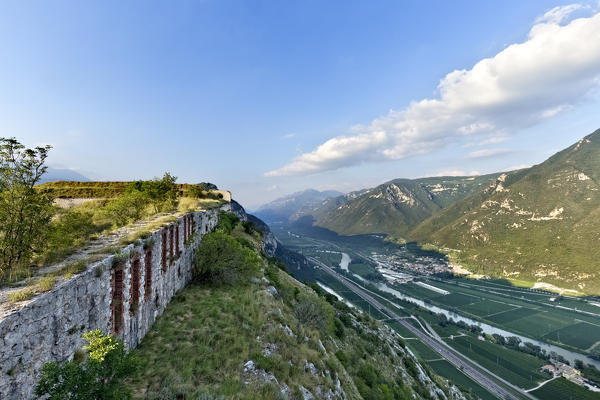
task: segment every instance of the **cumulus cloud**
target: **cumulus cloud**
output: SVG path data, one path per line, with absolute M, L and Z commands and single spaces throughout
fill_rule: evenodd
M 493 57 L 480 60 L 469 70 L 456 70 L 446 75 L 438 85 L 439 96 L 414 102 L 402 110 L 392 111 L 364 126 L 354 127 L 349 134 L 330 139 L 310 152 L 301 154 L 280 169 L 267 172 L 265 176 L 305 175 L 370 162 L 400 159 L 410 156 L 431 152 L 447 144 L 477 137 L 505 137 L 569 109 L 600 84 L 600 13 L 568 21 L 570 14 L 585 7 L 573 5 L 551 9 L 534 23 L 525 41 L 510 45 Z
M 560 6 L 555 7 L 536 19 L 536 24 L 541 24 L 545 23 L 558 24 L 562 23 L 565 20 L 574 12 L 589 7 L 581 4 L 570 4 L 572 5 Z

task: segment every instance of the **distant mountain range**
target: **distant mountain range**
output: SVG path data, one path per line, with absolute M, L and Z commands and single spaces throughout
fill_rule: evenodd
M 48 167 L 47 171 L 42 177 L 40 183 L 52 182 L 57 181 L 90 181 L 90 179 L 75 171 L 70 169 L 60 169 Z
M 438 211 L 466 197 L 472 193 L 485 187 L 497 178 L 499 174 L 472 177 L 437 177 L 417 179 L 396 179 L 373 188 L 353 193 L 333 199 L 327 200 L 320 209 L 312 211 L 303 209 L 305 215 L 312 215 L 315 220 L 314 224 L 334 231 L 340 234 L 347 235 L 371 233 L 383 233 L 397 237 L 403 237 L 418 224 Z
M 332 191 L 319 191 L 312 189 L 308 189 L 275 200 L 260 207 L 254 214 L 263 220 L 268 223 L 281 222 L 289 222 L 292 217 L 302 210 L 310 210 L 318 208 L 325 199 L 342 195 L 342 192 Z
M 322 200 L 296 209 L 287 220 L 307 222 L 345 235 L 372 233 L 384 233 L 394 238 L 428 244 L 449 255 L 451 260 L 462 265 L 474 273 L 530 282 L 540 282 L 587 293 L 600 294 L 600 272 L 598 268 L 600 257 L 600 145 L 600 129 L 538 165 L 516 171 L 472 177 L 437 177 L 417 179 L 397 179 L 372 188 Z

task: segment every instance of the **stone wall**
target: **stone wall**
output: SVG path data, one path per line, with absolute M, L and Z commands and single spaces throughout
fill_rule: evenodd
M 33 392 L 43 364 L 52 361 L 64 361 L 73 357 L 74 352 L 84 345 L 82 333 L 100 328 L 104 333 L 110 333 L 123 340 L 127 348 L 135 348 L 164 310 L 176 292 L 188 283 L 192 274 L 194 251 L 203 234 L 213 229 L 217 222 L 219 209 L 190 213 L 152 233 L 150 237 L 139 242 L 125 247 L 119 255 L 112 255 L 88 266 L 86 271 L 57 285 L 49 292 L 36 296 L 21 308 L 0 320 L 0 399 L 33 399 Z M 230 211 L 232 205 L 226 204 L 222 209 Z

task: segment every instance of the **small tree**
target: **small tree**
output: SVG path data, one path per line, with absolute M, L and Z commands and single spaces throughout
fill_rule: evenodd
M 232 285 L 248 279 L 252 272 L 256 271 L 260 264 L 260 260 L 254 251 L 242 246 L 236 239 L 222 231 L 215 231 L 207 234 L 203 237 L 195 256 L 194 261 L 194 278 L 196 282 L 209 282 L 213 284 L 228 284 Z
M 145 181 L 137 181 L 133 183 L 130 188 L 130 191 L 139 191 L 148 196 L 150 202 L 154 208 L 155 214 L 165 209 L 174 207 L 177 203 L 177 187 L 175 183 L 178 177 L 176 177 L 167 172 L 166 172 L 161 179 L 155 178 L 153 180 Z
M 10 278 L 15 267 L 21 267 L 29 262 L 33 253 L 43 245 L 46 232 L 53 213 L 52 198 L 47 194 L 38 193 L 34 187 L 40 180 L 47 168 L 44 164 L 51 146 L 27 149 L 14 138 L 0 138 L 0 278 L 8 272 Z

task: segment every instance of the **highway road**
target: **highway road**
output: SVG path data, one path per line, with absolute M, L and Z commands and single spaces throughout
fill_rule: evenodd
M 352 281 L 346 278 L 318 260 L 312 257 L 307 257 L 310 261 L 337 280 L 350 290 L 381 311 L 410 331 L 419 339 L 437 352 L 444 358 L 452 364 L 500 399 L 515 400 L 520 400 L 524 398 L 535 400 L 536 398 L 490 371 L 458 352 L 443 341 L 432 337 L 423 332 L 399 316 L 387 307 L 382 304 L 364 289 Z

